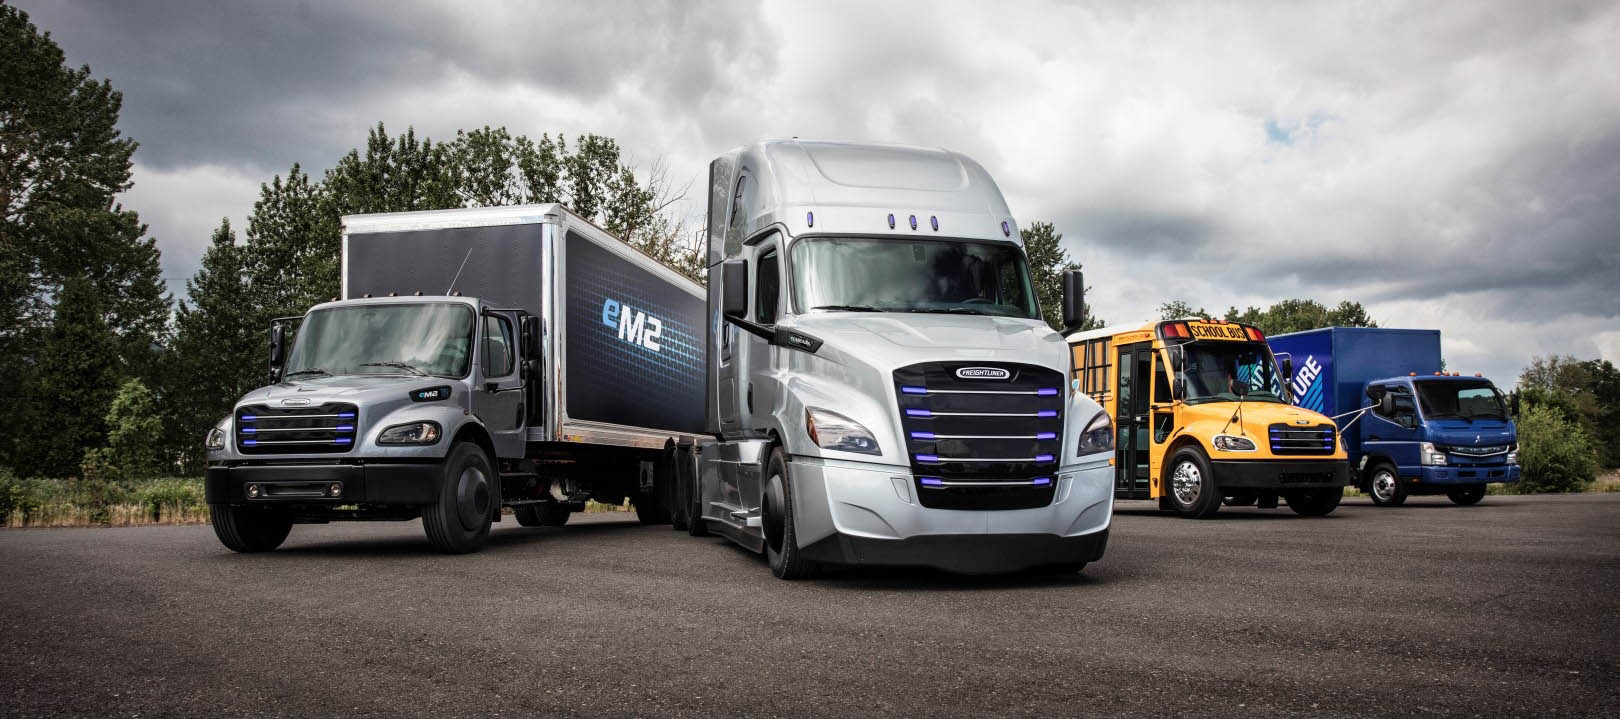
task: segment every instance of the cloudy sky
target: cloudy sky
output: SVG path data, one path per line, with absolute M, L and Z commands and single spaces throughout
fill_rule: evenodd
M 901 142 L 949 147 L 975 157 L 996 177 L 1018 219 L 1055 221 L 1070 255 L 1085 266 L 1096 313 L 1113 323 L 1150 319 L 1161 301 L 1180 298 L 1215 311 L 1295 297 L 1363 301 L 1380 325 L 1442 329 L 1450 368 L 1488 373 L 1509 385 L 1533 353 L 1620 359 L 1620 4 L 1610 2 L 1324 3 L 1070 3 L 672 2 L 478 3 L 254 3 L 25 0 L 18 3 L 63 46 L 71 64 L 88 63 L 126 96 L 121 128 L 141 143 L 127 205 L 139 211 L 163 250 L 165 273 L 179 297 L 219 217 L 241 227 L 262 183 L 297 162 L 319 173 L 377 124 L 446 140 L 459 128 L 502 125 L 522 134 L 596 132 L 617 138 L 637 165 L 665 160 L 675 180 L 701 185 L 709 158 L 754 138 L 788 136 Z

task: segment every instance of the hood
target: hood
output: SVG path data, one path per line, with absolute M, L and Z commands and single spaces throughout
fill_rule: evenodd
M 1496 420 L 1476 420 L 1471 423 L 1460 420 L 1432 420 L 1425 423 L 1424 440 L 1440 445 L 1466 447 L 1510 445 L 1516 442 L 1516 432 L 1513 423 Z
M 891 369 L 920 362 L 959 359 L 987 360 L 1033 364 L 1068 371 L 1067 347 L 1061 336 L 1039 320 L 987 316 L 910 313 L 868 313 L 830 312 L 798 316 L 792 327 L 813 335 L 840 351 L 884 369 Z
M 289 398 L 309 398 L 314 403 L 338 400 L 353 402 L 362 402 L 372 395 L 398 395 L 402 398 L 411 389 L 438 386 L 456 381 L 438 377 L 425 377 L 410 375 L 379 374 L 375 375 L 342 375 L 331 377 L 317 377 L 283 382 L 257 389 L 244 396 L 238 404 L 276 403 Z
M 1241 414 L 1242 432 L 1250 436 L 1267 437 L 1270 424 L 1282 424 L 1301 428 L 1335 424 L 1328 417 L 1309 410 L 1286 404 L 1267 402 L 1243 402 Z M 1186 406 L 1183 412 L 1188 424 L 1197 421 L 1215 422 L 1221 427 L 1238 412 L 1239 404 L 1235 402 L 1211 402 Z M 1239 434 L 1239 423 L 1234 421 L 1225 431 L 1229 434 Z

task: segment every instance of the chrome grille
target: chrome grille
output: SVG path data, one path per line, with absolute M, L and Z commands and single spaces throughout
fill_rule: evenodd
M 348 452 L 356 441 L 359 425 L 356 405 L 345 403 L 327 403 L 319 406 L 301 407 L 274 407 L 259 405 L 238 407 L 235 417 L 235 439 L 238 451 L 244 454 L 295 454 Z
M 1332 425 L 1300 426 L 1279 423 L 1270 425 L 1269 430 L 1270 449 L 1274 455 L 1322 455 L 1331 454 L 1336 450 L 1335 437 L 1335 429 Z

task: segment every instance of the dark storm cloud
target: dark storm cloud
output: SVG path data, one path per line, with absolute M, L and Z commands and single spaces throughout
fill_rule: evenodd
M 358 143 L 366 127 L 379 119 L 367 106 L 410 92 L 429 92 L 467 79 L 493 85 L 515 84 L 582 101 L 596 100 L 630 83 L 652 98 L 691 104 L 730 82 L 728 64 L 739 57 L 761 58 L 748 50 L 764 36 L 757 8 L 728 3 L 707 7 L 677 2 L 612 2 L 524 4 L 512 9 L 477 3 L 429 7 L 411 3 L 333 3 L 97 2 L 90 0 L 22 2 L 36 24 L 52 33 L 74 64 L 89 63 L 96 76 L 108 78 L 125 96 L 122 130 L 142 143 L 136 160 L 158 170 L 202 164 L 244 164 L 275 171 L 297 160 L 324 162 Z M 766 55 L 753 71 L 771 69 Z M 420 126 L 433 118 L 410 118 Z

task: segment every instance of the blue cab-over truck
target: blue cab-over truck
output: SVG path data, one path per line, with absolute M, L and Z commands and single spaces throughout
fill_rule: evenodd
M 1333 327 L 1269 337 L 1269 343 L 1290 376 L 1290 394 L 1295 405 L 1336 418 L 1357 486 L 1381 506 L 1401 505 L 1409 495 L 1444 494 L 1458 505 L 1472 505 L 1483 499 L 1487 483 L 1519 481 L 1521 474 L 1517 461 L 1517 435 L 1512 416 L 1517 413 L 1517 398 L 1504 395 L 1487 377 L 1443 371 L 1439 330 Z

